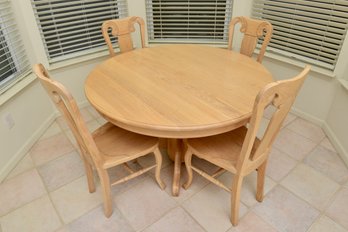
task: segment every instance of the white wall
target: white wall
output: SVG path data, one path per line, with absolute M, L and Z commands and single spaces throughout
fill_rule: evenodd
M 0 118 L 7 113 L 11 113 L 15 120 L 15 126 L 8 130 L 4 123 L 0 122 L 0 181 L 4 178 L 9 171 L 14 167 L 18 160 L 24 156 L 30 147 L 40 136 L 55 117 L 55 111 L 46 94 L 36 80 L 22 91 L 3 105 L 0 106 Z M 348 92 L 339 85 L 336 79 L 331 78 L 312 72 L 306 81 L 302 89 L 294 106 L 294 112 L 318 124 L 323 124 L 334 143 L 340 150 L 342 156 L 347 158 L 348 144 L 348 123 L 346 122 L 348 117 Z M 20 30 L 25 42 L 25 46 L 28 52 L 32 64 L 39 62 L 48 64 L 35 23 L 30 6 L 30 1 L 12 0 L 15 7 L 16 18 L 20 23 Z M 85 78 L 92 69 L 96 65 L 107 57 L 102 57 L 70 65 L 63 68 L 56 68 L 50 72 L 53 78 L 62 82 L 72 93 L 80 105 L 86 104 L 86 100 L 83 87 Z M 275 79 L 283 79 L 291 77 L 299 73 L 301 68 L 293 65 L 269 58 L 264 58 L 264 64 L 272 73 Z M 252 0 L 235 0 L 234 8 L 233 15 L 250 15 Z M 146 18 L 144 1 L 134 0 L 128 0 L 129 8 L 129 15 L 137 15 Z M 348 59 L 346 51 L 340 61 L 340 67 L 348 67 Z M 340 76 L 344 75 L 348 71 L 344 68 L 340 68 Z

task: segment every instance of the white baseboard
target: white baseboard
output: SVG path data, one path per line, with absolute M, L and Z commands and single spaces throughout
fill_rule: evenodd
M 339 140 L 329 126 L 325 121 L 310 115 L 302 111 L 295 108 L 292 108 L 291 113 L 302 118 L 311 122 L 321 127 L 334 147 L 337 152 L 347 166 L 348 166 L 348 153 L 344 148 Z
M 292 108 L 291 111 L 291 113 L 297 116 L 299 116 L 299 117 L 309 121 L 321 127 L 323 126 L 324 122 L 324 120 L 318 118 L 304 112 L 298 109 L 294 108 Z
M 15 168 L 19 161 L 27 154 L 30 149 L 44 133 L 47 129 L 54 121 L 56 118 L 56 113 L 52 113 L 50 117 L 43 123 L 41 125 L 21 148 L 19 149 L 17 153 L 13 155 L 11 159 L 0 172 L 0 183 L 3 181 L 12 170 L 14 168 Z
M 334 147 L 340 156 L 347 166 L 348 166 L 348 153 L 342 145 L 336 136 L 327 123 L 324 123 L 322 127 L 327 136 Z

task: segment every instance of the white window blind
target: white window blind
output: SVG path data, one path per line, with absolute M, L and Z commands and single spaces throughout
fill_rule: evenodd
M 233 0 L 146 0 L 147 24 L 148 28 L 149 42 L 177 42 L 216 43 L 222 43 L 226 44 L 228 39 L 228 25 L 231 19 Z
M 127 14 L 126 0 L 72 0 L 68 1 L 64 0 L 31 0 L 46 52 L 48 58 L 51 63 L 53 62 L 84 55 L 107 49 L 101 31 L 101 26 L 104 21 L 111 19 L 124 18 Z
M 0 93 L 6 89 L 12 84 L 18 80 L 22 77 L 28 72 L 30 68 L 22 42 L 18 31 L 16 25 L 13 15 L 10 3 L 8 0 L 0 0 Z
M 348 0 L 254 0 L 253 7 L 253 17 L 268 20 L 274 27 L 272 38 L 267 50 L 271 52 L 300 60 L 330 70 L 334 69 L 347 31 L 348 21 Z

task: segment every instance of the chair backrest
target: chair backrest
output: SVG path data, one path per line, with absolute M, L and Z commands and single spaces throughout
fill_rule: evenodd
M 253 108 L 253 110 L 248 129 L 242 148 L 240 159 L 237 165 L 237 170 L 242 172 L 249 167 L 255 166 L 251 163 L 259 163 L 268 158 L 268 155 L 276 136 L 280 130 L 281 126 L 296 98 L 298 92 L 310 70 L 310 66 L 306 66 L 300 74 L 291 79 L 273 82 L 267 85 L 261 90 L 256 98 Z M 275 111 L 272 116 L 264 134 L 259 143 L 256 149 L 253 149 L 256 140 L 256 136 L 265 110 L 269 105 L 273 105 L 275 107 Z
M 261 63 L 267 46 L 270 41 L 272 34 L 273 28 L 270 23 L 266 21 L 253 19 L 246 17 L 236 17 L 231 20 L 229 27 L 229 36 L 228 49 L 232 50 L 232 44 L 235 26 L 237 23 L 241 23 L 240 31 L 244 34 L 241 45 L 240 53 L 251 57 L 257 44 L 259 38 L 263 37 L 263 42 L 259 53 L 257 59 L 258 62 Z
M 111 35 L 118 38 L 118 43 L 121 53 L 133 50 L 133 44 L 131 36 L 131 33 L 136 31 L 135 30 L 134 24 L 137 23 L 139 24 L 141 37 L 142 48 L 146 47 L 145 46 L 145 25 L 144 20 L 140 17 L 134 16 L 130 17 L 105 21 L 102 25 L 102 33 L 104 38 L 106 42 L 111 56 L 115 56 L 115 54 L 109 34 L 109 29 L 111 29 Z
M 82 117 L 76 102 L 73 97 L 65 87 L 60 83 L 51 79 L 48 74 L 47 71 L 42 64 L 36 64 L 33 68 L 34 73 L 36 74 L 42 85 L 47 92 L 51 99 L 64 117 L 76 140 L 83 156 L 91 165 L 101 165 L 102 160 L 99 155 L 99 151 L 90 132 L 89 131 Z

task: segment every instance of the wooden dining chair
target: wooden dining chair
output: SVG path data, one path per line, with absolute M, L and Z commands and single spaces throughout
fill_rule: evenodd
M 37 64 L 32 68 L 43 86 L 48 93 L 54 103 L 66 120 L 77 142 L 85 168 L 89 188 L 89 192 L 95 192 L 95 187 L 93 169 L 95 169 L 100 179 L 101 185 L 103 191 L 104 207 L 104 212 L 106 217 L 110 217 L 112 213 L 111 186 L 119 184 L 138 176 L 154 168 L 155 168 L 155 178 L 161 189 L 165 189 L 165 185 L 161 179 L 160 174 L 162 161 L 162 157 L 158 147 L 158 138 L 141 135 L 124 130 L 108 122 L 96 130 L 92 133 L 89 132 L 76 103 L 73 97 L 63 85 L 56 81 L 50 79 L 48 74 L 42 64 Z M 142 168 L 139 170 L 135 170 L 128 165 L 127 162 L 152 153 L 155 157 L 156 163 L 148 167 Z M 110 179 L 107 170 L 118 165 L 123 165 L 131 174 L 110 184 Z
M 191 185 L 193 177 L 192 169 L 213 183 L 231 193 L 231 221 L 234 226 L 238 224 L 240 195 L 243 179 L 247 175 L 257 169 L 257 179 L 256 198 L 260 203 L 263 199 L 263 193 L 265 177 L 265 172 L 268 158 L 271 147 L 281 126 L 289 111 L 305 78 L 310 70 L 308 65 L 301 73 L 292 79 L 274 82 L 267 85 L 259 92 L 254 103 L 252 114 L 248 127 L 244 126 L 229 132 L 218 135 L 200 138 L 190 139 L 186 141 L 187 147 L 187 151 L 185 155 L 185 162 L 188 175 L 186 183 L 182 186 L 186 189 Z M 265 108 L 272 104 L 276 109 L 271 119 L 264 134 L 260 140 L 256 137 Z M 209 174 L 191 164 L 192 154 L 221 168 L 216 173 Z M 231 188 L 227 187 L 216 178 L 225 171 L 232 172 L 233 176 Z
M 121 53 L 133 50 L 134 49 L 132 40 L 131 35 L 132 32 L 135 32 L 135 26 L 134 28 L 135 23 L 139 23 L 140 31 L 142 48 L 146 47 L 145 46 L 145 25 L 144 20 L 140 17 L 134 16 L 130 17 L 105 21 L 102 25 L 102 33 L 104 38 L 106 42 L 111 56 L 115 56 L 115 52 L 110 38 L 109 29 L 111 29 L 111 35 L 118 38 L 118 42 L 119 48 Z
M 235 17 L 230 21 L 229 28 L 229 36 L 228 49 L 231 50 L 232 48 L 233 37 L 236 24 L 241 23 L 240 32 L 244 33 L 243 39 L 241 44 L 240 53 L 251 57 L 257 44 L 258 38 L 263 38 L 263 40 L 259 53 L 257 57 L 257 62 L 262 63 L 266 48 L 271 39 L 273 28 L 271 24 L 267 21 L 253 19 L 246 17 Z

